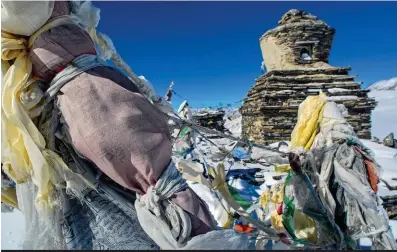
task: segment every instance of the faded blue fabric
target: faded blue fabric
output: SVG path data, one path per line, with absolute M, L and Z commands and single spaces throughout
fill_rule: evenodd
M 246 175 L 249 175 L 249 178 L 254 178 L 253 176 L 257 173 L 263 170 L 259 168 L 248 168 L 246 169 L 229 169 L 227 175 L 227 179 L 231 177 L 237 176 L 238 177 L 242 177 Z
M 240 160 L 245 159 L 249 159 L 250 157 L 250 155 L 241 147 L 237 147 L 233 149 L 232 154 L 235 159 Z

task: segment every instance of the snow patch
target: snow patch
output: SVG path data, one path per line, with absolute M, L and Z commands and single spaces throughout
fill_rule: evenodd
M 1 250 L 11 250 L 22 249 L 22 244 L 25 232 L 25 220 L 24 216 L 22 212 L 18 210 L 14 210 L 13 212 L 4 213 L 3 211 L 1 214 Z
M 390 226 L 395 239 L 397 240 L 397 220 L 390 220 L 389 223 Z
M 306 91 L 314 93 L 318 92 L 316 93 L 318 93 L 322 91 L 322 89 L 309 89 Z
M 348 89 L 340 88 L 331 88 L 327 90 L 329 91 L 328 92 L 332 94 L 337 93 L 347 92 L 349 91 Z
M 297 92 L 293 90 L 279 90 L 281 91 L 277 91 L 274 93 L 279 94 L 293 94 Z
M 224 125 L 224 127 L 230 131 L 234 137 L 240 137 L 242 132 L 242 126 L 241 128 L 242 122 L 242 116 L 240 116 L 232 120 L 227 120 Z
M 376 161 L 381 167 L 381 178 L 388 182 L 389 184 L 393 186 L 397 185 L 397 181 L 393 179 L 397 179 L 397 149 L 392 148 L 384 146 L 381 144 L 376 143 L 369 140 L 361 140 L 363 144 L 374 152 Z M 397 191 L 389 191 L 385 185 L 381 182 L 379 185 L 379 195 L 383 196 L 392 195 L 397 195 Z
M 326 100 L 333 101 L 338 101 L 353 100 L 357 100 L 358 98 L 358 96 L 331 96 L 326 98 L 328 99 Z

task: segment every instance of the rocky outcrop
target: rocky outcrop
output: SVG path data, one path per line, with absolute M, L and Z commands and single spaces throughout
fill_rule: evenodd
M 360 138 L 371 139 L 371 111 L 376 105 L 375 100 L 367 97 L 369 91 L 361 89 L 361 82 L 355 82 L 355 75 L 349 75 L 350 68 L 331 67 L 328 63 L 328 56 L 330 51 L 334 30 L 322 21 L 317 20 L 316 16 L 297 10 L 291 10 L 284 15 L 279 22 L 280 26 L 265 33 L 260 40 L 264 61 L 268 72 L 256 79 L 256 83 L 248 93 L 240 112 L 243 116 L 242 123 L 242 135 L 260 144 L 264 144 L 289 139 L 297 119 L 298 106 L 307 96 L 318 95 L 321 90 L 340 106 L 349 122 L 354 128 Z
M 385 209 L 388 215 L 389 219 L 396 220 L 397 218 L 397 196 L 381 196 L 382 201 L 383 201 L 382 205 Z
M 223 120 L 225 113 L 224 111 L 212 111 L 210 112 L 195 112 L 193 115 L 193 120 L 199 124 L 201 126 L 206 127 L 217 130 L 222 132 L 225 131 L 224 124 L 224 120 Z

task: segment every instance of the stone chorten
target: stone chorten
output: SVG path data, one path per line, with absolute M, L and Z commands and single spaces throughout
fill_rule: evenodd
M 267 72 L 257 79 L 255 84 L 249 92 L 240 111 L 243 117 L 242 122 L 242 128 L 243 136 L 259 144 L 266 144 L 282 140 L 289 140 L 295 123 L 296 125 L 298 106 L 308 95 L 318 95 L 320 90 L 325 93 L 340 106 L 346 108 L 345 115 L 349 123 L 353 126 L 355 131 L 360 138 L 371 139 L 371 112 L 376 106 L 375 100 L 367 97 L 367 90 L 360 89 L 361 83 L 354 80 L 356 76 L 347 74 L 352 68 L 333 67 L 327 63 L 335 30 L 315 16 L 303 11 L 292 9 L 283 15 L 279 22 L 279 26 L 266 32 L 260 39 L 260 45 Z

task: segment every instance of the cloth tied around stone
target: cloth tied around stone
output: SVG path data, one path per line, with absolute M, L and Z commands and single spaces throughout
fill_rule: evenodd
M 156 243 L 162 249 L 186 250 L 199 249 L 217 249 L 221 250 L 240 249 L 250 249 L 254 248 L 253 240 L 249 236 L 230 230 L 215 230 L 198 236 L 190 237 L 191 229 L 191 221 L 189 216 L 186 212 L 171 201 L 170 198 L 176 193 L 185 189 L 188 185 L 176 168 L 172 161 L 157 182 L 155 186 L 149 188 L 144 196 L 138 196 L 135 205 L 139 221 L 142 227 L 145 231 Z M 220 188 L 227 190 L 225 182 L 224 169 L 223 165 L 217 167 L 216 172 L 218 175 L 211 183 L 210 187 L 215 189 Z
M 172 160 L 170 164 L 160 177 L 155 186 L 150 186 L 145 195 L 137 195 L 137 199 L 141 205 L 148 209 L 152 214 L 159 218 L 167 224 L 174 239 L 179 243 L 183 244 L 190 238 L 192 226 L 191 225 L 191 220 L 187 212 L 186 212 L 180 207 L 178 205 L 171 201 L 171 197 L 176 193 L 185 189 L 189 186 L 176 168 Z

